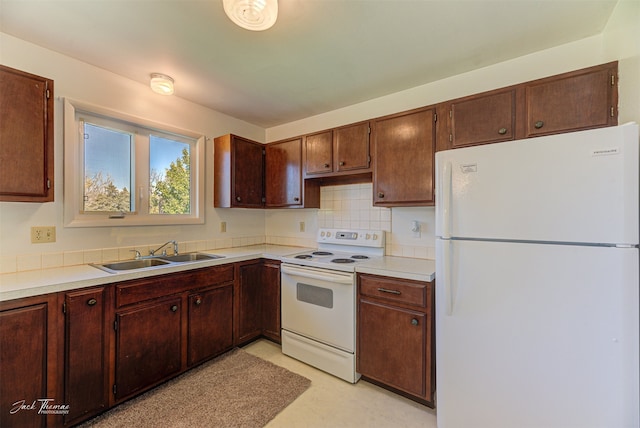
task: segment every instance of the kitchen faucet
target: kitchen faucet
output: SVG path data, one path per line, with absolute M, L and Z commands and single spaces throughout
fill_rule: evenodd
M 163 248 L 164 247 L 169 244 L 173 244 L 173 247 L 174 255 L 178 255 L 178 243 L 174 240 L 170 240 L 165 243 L 158 248 L 154 250 L 150 250 L 150 256 L 154 256 L 156 252 Z M 166 256 L 166 249 L 165 249 L 162 254 Z

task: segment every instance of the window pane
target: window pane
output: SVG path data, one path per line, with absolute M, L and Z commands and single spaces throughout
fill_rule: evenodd
M 131 189 L 132 165 L 132 135 L 128 133 L 114 130 L 84 122 L 84 198 L 83 211 L 88 212 L 133 212 Z
M 154 214 L 191 214 L 191 174 L 190 170 L 191 158 L 191 148 L 190 144 L 164 137 L 150 135 L 150 184 L 149 213 Z

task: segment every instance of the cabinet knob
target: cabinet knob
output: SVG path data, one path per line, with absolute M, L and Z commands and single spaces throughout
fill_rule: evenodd
M 92 306 L 93 306 L 97 304 L 97 300 L 94 298 L 92 298 L 87 301 L 87 305 Z
M 344 161 L 340 161 L 339 164 L 340 166 L 344 166 L 345 164 L 345 162 Z
M 172 305 L 174 306 L 171 306 L 170 310 L 173 312 L 176 312 L 178 310 L 178 306 L 176 305 Z
M 300 198 L 299 197 L 295 197 L 293 198 L 295 202 L 299 202 L 300 200 Z
M 197 305 L 200 305 L 202 303 L 202 299 L 201 297 L 197 297 L 195 301 L 196 306 Z
M 507 128 L 503 128 L 505 127 L 498 129 L 498 133 L 501 135 L 505 135 L 507 132 Z
M 536 121 L 534 125 L 534 126 L 536 129 L 540 129 L 544 126 L 544 122 L 542 121 Z
M 417 319 L 413 318 L 411 321 L 411 323 L 413 326 L 417 326 L 419 323 Z
M 330 166 L 330 164 L 326 163 L 324 164 L 324 168 L 329 168 Z
M 378 192 L 378 198 L 384 198 L 384 196 L 385 196 L 383 192 Z
M 236 196 L 236 201 L 240 202 L 242 200 L 240 196 Z

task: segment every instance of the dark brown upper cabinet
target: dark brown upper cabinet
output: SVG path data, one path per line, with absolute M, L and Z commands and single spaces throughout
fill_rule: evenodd
M 306 135 L 304 139 L 304 178 L 311 178 L 371 172 L 371 161 L 369 141 L 370 126 L 368 121 L 366 121 L 312 134 Z
M 49 202 L 54 200 L 54 137 L 53 114 L 53 80 L 31 74 L 0 65 L 0 201 L 27 202 Z
M 297 208 L 319 208 L 320 200 L 319 183 L 313 182 L 304 182 L 302 176 L 302 137 L 292 139 L 265 145 L 266 152 L 265 159 L 265 195 L 267 208 Z
M 617 62 L 605 64 L 530 82 L 524 84 L 525 98 L 525 116 L 524 137 L 530 137 L 574 131 L 585 129 L 617 125 Z
M 516 129 L 516 88 L 512 88 L 505 90 L 500 90 L 458 99 L 447 103 L 449 130 L 448 138 L 452 149 L 472 145 L 492 143 L 506 141 L 515 139 Z
M 263 144 L 230 134 L 214 138 L 214 207 L 227 208 L 231 207 L 244 208 L 264 208 L 264 159 L 265 149 Z
M 380 206 L 410 206 L 433 205 L 434 201 L 434 159 L 436 130 L 435 126 L 436 114 L 434 106 L 379 118 L 372 121 L 372 133 L 374 166 L 373 179 L 373 205 Z

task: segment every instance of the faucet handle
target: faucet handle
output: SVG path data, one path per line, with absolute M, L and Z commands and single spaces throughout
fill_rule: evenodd
M 131 250 L 128 251 L 132 252 L 135 252 L 135 259 L 140 259 L 141 257 L 141 255 L 139 251 L 135 249 Z

